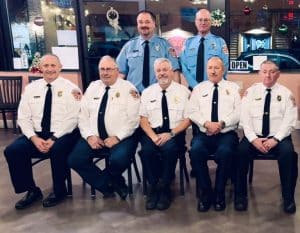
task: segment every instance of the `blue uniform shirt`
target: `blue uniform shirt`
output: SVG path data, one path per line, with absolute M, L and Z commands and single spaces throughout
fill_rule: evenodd
M 130 40 L 124 45 L 117 58 L 117 62 L 120 72 L 126 76 L 127 76 L 127 80 L 134 84 L 138 91 L 142 92 L 145 88 L 142 83 L 143 73 L 143 64 L 144 50 L 145 40 L 140 36 L 134 38 Z M 179 65 L 178 60 L 175 54 L 175 50 L 171 46 L 166 40 L 156 35 L 155 35 L 149 40 L 150 62 L 150 85 L 156 82 L 156 79 L 153 65 L 155 60 L 162 57 L 167 58 L 172 62 L 173 71 L 179 69 Z
M 180 56 L 180 60 L 182 68 L 182 72 L 187 80 L 190 87 L 194 88 L 198 83 L 196 79 L 196 75 L 197 55 L 201 37 L 200 35 L 197 35 L 187 39 L 185 43 L 184 49 Z M 223 61 L 226 71 L 228 68 L 229 58 L 227 45 L 223 38 L 210 33 L 205 36 L 204 45 L 204 57 L 205 61 L 204 66 L 205 67 L 204 78 L 203 80 L 207 80 L 207 76 L 206 72 L 207 62 L 210 58 L 216 56 L 220 57 Z

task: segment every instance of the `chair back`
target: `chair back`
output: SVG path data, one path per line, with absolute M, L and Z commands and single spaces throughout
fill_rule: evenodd
M 17 109 L 21 97 L 22 89 L 22 76 L 1 76 L 0 79 L 0 109 L 7 109 L 5 110 L 13 109 L 11 110 Z
M 28 83 L 30 83 L 36 80 L 42 79 L 44 77 L 40 76 L 28 76 Z

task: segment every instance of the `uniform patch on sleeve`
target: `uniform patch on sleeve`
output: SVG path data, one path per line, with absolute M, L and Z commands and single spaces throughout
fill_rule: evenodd
M 131 96 L 135 99 L 139 99 L 140 96 L 138 92 L 136 91 L 138 90 L 132 89 L 131 89 L 129 93 L 130 93 Z
M 223 45 L 222 52 L 223 50 L 223 53 L 227 55 L 228 53 L 229 55 L 229 52 L 227 46 L 228 45 Z
M 296 101 L 293 95 L 291 95 L 290 98 L 294 107 L 296 107 Z
M 175 49 L 171 47 L 168 49 L 170 55 L 173 57 L 176 57 L 177 56 L 176 53 Z
M 82 97 L 82 94 L 80 90 L 78 89 L 73 89 L 71 93 L 76 101 L 80 101 Z

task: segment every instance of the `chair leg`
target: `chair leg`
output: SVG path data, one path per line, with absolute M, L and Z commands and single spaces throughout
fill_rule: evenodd
M 252 184 L 253 176 L 253 170 L 254 164 L 254 160 L 250 160 L 249 167 L 249 175 L 248 180 L 249 184 Z
M 142 172 L 143 179 L 142 177 L 143 185 L 143 195 L 147 195 L 147 182 L 145 169 L 143 167 Z
M 67 175 L 67 194 L 68 196 L 72 196 L 72 183 L 71 170 L 72 169 L 68 168 Z
M 133 187 L 132 180 L 132 176 L 131 163 L 128 167 L 127 171 L 128 177 L 128 190 L 129 194 L 133 194 Z
M 96 192 L 95 187 L 94 189 L 91 185 L 91 197 L 93 200 L 96 196 Z
M 17 123 L 16 125 L 17 112 L 15 111 L 13 111 L 13 120 L 12 118 L 13 124 L 13 134 L 17 134 Z
M 138 169 L 136 160 L 135 155 L 132 157 L 132 161 L 134 168 L 137 179 L 138 182 L 141 183 L 141 179 L 140 174 Z
M 2 110 L 2 117 L 4 125 L 4 128 L 7 129 L 8 129 L 7 121 L 6 116 L 5 110 Z
M 179 160 L 180 176 L 180 195 L 182 195 L 183 196 L 185 192 L 184 187 L 184 166 L 185 160 L 183 159 L 183 155 L 180 154 L 179 156 Z

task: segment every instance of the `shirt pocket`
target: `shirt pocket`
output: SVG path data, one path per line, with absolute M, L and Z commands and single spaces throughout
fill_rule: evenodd
M 96 113 L 96 115 L 98 114 L 100 103 L 100 97 L 94 97 L 89 100 L 91 101 L 88 101 L 88 105 L 87 107 L 90 113 Z
M 186 59 L 185 63 L 189 69 L 192 69 L 196 67 L 197 61 L 197 54 L 198 50 L 195 48 L 193 49 L 188 49 L 186 53 L 186 57 L 187 61 Z
M 249 111 L 251 118 L 258 120 L 262 120 L 263 116 L 264 108 L 264 104 L 262 100 L 253 100 L 256 101 L 252 103 L 250 107 Z
M 128 54 L 128 63 L 129 67 L 135 66 L 139 63 L 142 62 L 143 58 L 143 54 L 139 51 L 135 51 L 137 52 L 132 52 Z
M 172 104 L 168 104 L 169 114 L 169 118 L 173 120 L 172 121 L 176 122 L 181 121 L 184 117 L 184 109 L 185 107 L 183 103 L 172 103 L 174 104 L 170 103 Z
M 270 119 L 281 119 L 283 118 L 284 110 L 282 109 L 282 105 L 276 100 L 271 100 L 271 105 L 270 107 L 271 111 L 270 115 Z
M 55 98 L 53 99 L 52 108 L 52 112 L 56 118 L 56 119 L 60 119 L 63 120 L 66 116 L 67 111 L 68 111 L 67 107 L 68 105 L 65 100 L 64 98 Z
M 41 98 L 41 96 L 34 96 L 33 98 L 29 100 L 29 104 L 32 114 L 32 116 L 36 116 L 41 115 L 41 116 L 43 115 L 43 111 L 44 103 L 45 99 Z

